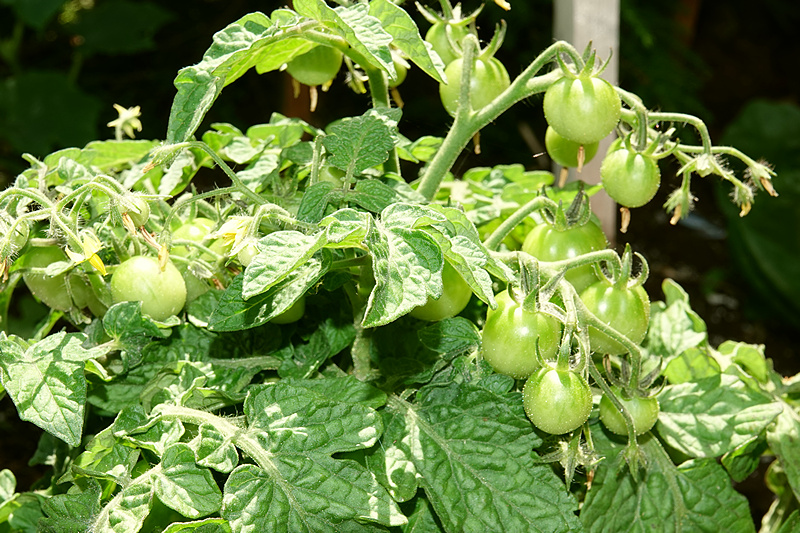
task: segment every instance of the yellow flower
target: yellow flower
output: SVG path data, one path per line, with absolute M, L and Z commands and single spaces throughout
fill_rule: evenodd
M 119 114 L 118 118 L 108 123 L 107 127 L 115 127 L 117 140 L 121 140 L 121 132 L 123 132 L 131 138 L 135 138 L 134 130 L 138 131 L 142 131 L 142 124 L 138 117 L 141 117 L 140 106 L 135 106 L 127 109 L 117 104 L 113 104 L 114 108 Z
M 105 266 L 102 260 L 96 253 L 102 249 L 102 245 L 97 237 L 90 229 L 83 233 L 82 253 L 73 252 L 68 246 L 65 250 L 70 259 L 77 264 L 87 261 L 98 271 L 103 275 L 107 274 Z
M 234 216 L 230 216 L 217 231 L 207 236 L 210 238 L 220 238 L 225 247 L 227 247 L 233 244 L 231 251 L 232 256 L 242 247 L 249 230 L 250 225 L 252 222 L 252 217 Z

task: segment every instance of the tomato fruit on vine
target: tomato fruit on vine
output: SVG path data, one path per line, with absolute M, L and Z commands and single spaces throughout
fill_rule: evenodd
M 544 115 L 549 125 L 563 137 L 579 144 L 587 144 L 597 142 L 606 137 L 614 128 L 620 119 L 621 109 L 621 100 L 614 87 L 605 80 L 593 76 L 579 77 L 566 76 L 557 81 L 546 90 L 543 102 Z
M 307 52 L 296 57 L 287 63 L 287 71 L 294 79 L 303 84 L 311 86 L 325 85 L 334 79 L 341 67 L 343 59 L 343 54 L 339 49 L 328 46 L 318 45 Z
M 546 222 L 536 226 L 528 233 L 521 249 L 539 260 L 550 262 L 570 259 L 593 251 L 604 250 L 607 246 L 607 241 L 601 228 L 590 220 L 582 225 L 573 225 L 561 230 L 552 224 Z M 564 278 L 571 283 L 579 293 L 588 286 L 599 280 L 591 264 L 568 269 Z
M 542 358 L 551 359 L 556 355 L 561 338 L 561 325 L 556 318 L 544 313 L 527 311 L 513 299 L 507 289 L 496 295 L 497 309 L 488 309 L 482 333 L 481 353 L 484 359 L 492 366 L 495 371 L 518 379 L 527 378 L 540 367 L 536 354 L 537 345 Z
M 221 255 L 225 255 L 225 246 L 221 240 L 215 240 L 211 242 L 204 242 L 207 236 L 216 225 L 210 218 L 198 217 L 181 226 L 172 233 L 172 240 L 185 240 L 203 244 L 216 253 Z M 182 257 L 189 257 L 192 253 L 198 249 L 192 246 L 177 245 L 172 247 L 170 251 L 171 254 Z M 215 257 L 208 253 L 204 253 L 200 256 L 203 260 L 210 261 L 214 261 Z
M 425 40 L 430 43 L 433 49 L 440 57 L 445 67 L 461 56 L 461 51 L 454 44 L 459 44 L 469 32 L 468 28 L 464 24 L 458 25 L 450 24 L 444 21 L 440 21 L 433 24 L 426 33 Z
M 630 208 L 640 207 L 648 203 L 656 194 L 660 185 L 660 170 L 655 159 L 643 154 L 623 149 L 620 149 L 607 154 L 601 165 L 600 172 L 602 183 L 605 190 L 612 199 L 622 206 Z
M 162 321 L 180 312 L 185 305 L 187 293 L 185 283 L 180 272 L 171 262 L 167 262 L 162 272 L 158 259 L 150 256 L 134 256 L 117 266 L 112 276 L 110 284 L 112 297 L 115 303 L 126 301 L 141 301 L 141 311 L 155 320 Z
M 472 71 L 469 90 L 470 100 L 470 109 L 479 110 L 491 102 L 510 85 L 510 79 L 507 71 L 500 61 L 493 57 L 485 59 L 477 58 Z M 463 68 L 463 58 L 459 57 L 450 63 L 445 70 L 448 82 L 439 86 L 440 97 L 446 110 L 451 116 L 455 116 L 459 102 L 461 76 Z
M 587 309 L 595 315 L 598 319 L 622 334 L 636 344 L 641 343 L 645 337 L 649 323 L 650 311 L 650 303 L 649 298 L 643 287 L 639 285 L 632 287 L 619 287 L 606 280 L 602 280 L 590 286 L 580 293 L 580 297 Z M 590 325 L 588 329 L 590 345 L 593 352 L 614 355 L 619 355 L 629 352 L 624 346 L 604 333 Z
M 73 302 L 66 287 L 67 279 L 66 272 L 55 276 L 48 276 L 43 273 L 35 273 L 25 269 L 22 275 L 23 280 L 32 294 L 50 308 L 61 311 L 67 311 L 73 308 Z M 69 260 L 66 255 L 58 246 L 48 246 L 44 247 L 31 247 L 21 259 L 21 266 L 26 269 L 33 268 L 45 268 L 54 262 L 65 262 Z
M 523 388 L 523 406 L 527 416 L 535 426 L 541 430 L 551 434 L 557 435 L 573 431 L 586 422 L 592 410 L 592 396 L 590 387 L 584 377 L 570 370 L 559 370 L 545 365 L 530 376 Z
M 599 146 L 599 142 L 590 143 L 584 144 L 572 141 L 560 135 L 550 126 L 546 129 L 545 136 L 545 146 L 549 156 L 555 162 L 562 166 L 574 168 L 579 166 L 579 162 L 578 157 L 581 146 L 583 146 L 584 154 L 583 164 L 591 161 L 596 154 Z
M 411 310 L 409 315 L 420 320 L 437 321 L 455 316 L 465 308 L 472 295 L 472 290 L 456 270 L 449 263 L 445 262 L 442 272 L 443 291 L 439 299 L 428 298 L 426 303 Z
M 287 324 L 296 322 L 305 315 L 305 296 L 301 296 L 292 306 L 282 313 L 270 319 L 270 322 L 277 324 Z
M 650 430 L 656 423 L 660 410 L 659 401 L 654 397 L 636 397 L 626 398 L 619 388 L 613 387 L 614 392 L 632 418 L 635 434 L 640 435 Z M 605 394 L 600 400 L 599 409 L 600 418 L 604 425 L 612 432 L 619 435 L 627 435 L 627 428 L 624 416 Z
M 135 210 L 125 210 L 136 228 L 144 226 L 149 218 L 151 213 L 149 205 L 145 200 L 139 197 L 135 197 L 130 199 L 137 209 Z

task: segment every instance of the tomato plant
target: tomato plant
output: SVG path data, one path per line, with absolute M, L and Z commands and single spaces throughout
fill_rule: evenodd
M 620 98 L 613 86 L 601 78 L 593 76 L 565 76 L 548 88 L 544 95 L 543 105 L 545 117 L 549 125 L 562 137 L 579 144 L 589 144 L 597 142 L 609 135 L 620 119 L 621 107 Z
M 112 134 L 86 144 L 20 160 L 23 169 L 0 194 L 0 394 L 18 414 L 5 420 L 11 428 L 34 423 L 45 435 L 26 445 L 44 476 L 31 484 L 0 468 L 0 531 L 144 531 L 430 531 L 485 533 L 487 525 L 507 531 L 685 531 L 699 524 L 732 531 L 753 531 L 749 505 L 734 488 L 767 461 L 775 497 L 762 532 L 792 531 L 800 494 L 798 376 L 780 376 L 760 347 L 732 341 L 715 345 L 685 292 L 671 280 L 662 282 L 664 300 L 651 304 L 641 285 L 650 273 L 645 257 L 610 247 L 592 216 L 588 198 L 602 188 L 579 182 L 558 186 L 550 171 L 530 169 L 530 153 L 515 162 L 473 167 L 464 150 L 506 112 L 528 116 L 541 100 L 551 132 L 540 131 L 554 160 L 573 166 L 614 128 L 623 137 L 607 157 L 606 169 L 619 158 L 677 163 L 681 182 L 664 205 L 675 221 L 691 212 L 694 179 L 719 176 L 742 214 L 772 193 L 772 169 L 734 148 L 714 145 L 701 119 L 677 112 L 650 111 L 636 94 L 601 80 L 602 60 L 558 40 L 509 74 L 494 57 L 503 44 L 504 22 L 483 47 L 487 23 L 442 0 L 431 24 L 426 43 L 407 2 L 302 0 L 268 13 L 252 12 L 218 31 L 197 64 L 183 68 L 164 89 L 174 96 L 168 118 L 117 105 Z M 267 117 L 254 98 L 254 125 L 225 122 L 238 87 L 251 94 L 280 94 L 270 83 L 284 70 L 309 85 L 343 82 L 357 94 L 351 102 L 346 90 L 310 121 L 293 115 L 290 106 Z M 427 132 L 420 99 L 441 97 L 454 119 Z M 18 91 L 32 81 L 16 74 L 13 84 L 0 84 L 4 96 L 48 95 L 50 83 Z M 604 171 L 605 188 L 639 195 L 661 185 L 635 186 Z M 403 109 L 390 85 L 401 81 L 406 65 L 415 70 Z M 143 123 L 156 124 L 167 123 L 164 139 L 137 137 Z M 620 398 L 634 421 L 629 433 L 612 408 Z M 30 312 L 25 285 L 52 313 Z M 151 18 L 144 3 L 139 17 L 119 16 L 127 24 Z M 442 94 L 412 86 L 424 78 Z M 486 12 L 510 4 L 499 0 L 482 8 Z M 598 418 L 590 415 L 602 390 Z
M 162 321 L 180 312 L 186 302 L 187 293 L 185 283 L 179 271 L 171 262 L 167 262 L 163 270 L 160 266 L 158 259 L 148 256 L 135 256 L 120 264 L 113 273 L 110 283 L 111 294 L 115 302 L 141 302 L 142 313 L 150 316 L 156 320 Z
M 634 343 L 640 343 L 644 338 L 648 327 L 650 316 L 650 300 L 643 287 L 639 284 L 633 287 L 621 286 L 613 284 L 607 280 L 600 280 L 588 287 L 580 293 L 580 297 L 588 310 L 604 323 L 627 337 Z M 624 346 L 596 328 L 590 325 L 589 332 L 592 350 L 599 353 L 616 355 L 628 352 Z
M 658 401 L 656 397 L 625 397 L 617 387 L 614 392 L 630 416 L 633 422 L 635 435 L 640 435 L 650 430 L 656 423 L 660 410 Z M 625 419 L 621 412 L 605 394 L 600 401 L 599 408 L 600 418 L 604 425 L 612 432 L 619 435 L 627 435 L 628 431 Z
M 411 310 L 410 316 L 421 320 L 436 321 L 455 316 L 465 308 L 472 295 L 472 290 L 456 270 L 449 263 L 445 263 L 442 272 L 443 292 L 439 298 L 429 297 L 424 304 Z
M 577 429 L 587 421 L 592 409 L 592 397 L 591 390 L 586 380 L 579 374 L 571 370 L 559 370 L 545 365 L 528 378 L 523 389 L 523 405 L 527 416 L 536 427 L 545 432 L 556 435 L 566 433 Z
M 479 110 L 493 100 L 511 84 L 507 71 L 500 61 L 493 57 L 485 58 L 478 57 L 474 63 L 469 88 L 471 110 Z M 448 84 L 440 84 L 439 90 L 442 103 L 449 114 L 454 117 L 460 101 L 460 83 L 463 67 L 463 57 L 454 59 L 444 70 L 448 80 Z
M 321 45 L 313 48 L 309 51 L 294 58 L 287 65 L 286 70 L 294 79 L 303 84 L 311 86 L 325 85 L 334 79 L 341 67 L 343 59 L 343 55 L 341 51 L 333 47 Z
M 512 298 L 506 290 L 496 295 L 497 309 L 488 309 L 485 322 L 481 335 L 481 352 L 483 359 L 487 361 L 496 372 L 520 379 L 527 378 L 540 367 L 536 353 L 537 348 L 542 359 L 550 359 L 555 356 L 561 339 L 561 325 L 554 317 L 538 311 L 531 312 L 526 310 Z

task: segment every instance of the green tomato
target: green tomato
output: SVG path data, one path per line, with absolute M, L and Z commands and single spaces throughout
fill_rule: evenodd
M 580 293 L 580 297 L 587 308 L 592 313 L 600 320 L 622 334 L 636 344 L 641 343 L 645 337 L 649 323 L 650 311 L 650 299 L 642 286 L 638 285 L 632 288 L 614 286 L 606 280 L 602 280 L 590 286 Z M 621 355 L 629 352 L 624 346 L 590 325 L 588 331 L 592 352 L 614 355 Z
M 555 317 L 539 312 L 528 312 L 514 300 L 507 289 L 496 295 L 497 309 L 488 309 L 482 333 L 481 347 L 483 358 L 492 366 L 495 371 L 518 379 L 527 378 L 540 367 L 535 351 L 537 344 L 542 358 L 551 359 L 557 354 L 561 336 L 561 325 Z
M 591 390 L 586 380 L 580 375 L 570 370 L 559 370 L 545 366 L 536 371 L 527 381 L 523 389 L 523 406 L 527 416 L 536 427 L 545 432 L 556 435 L 566 433 L 576 429 L 586 422 L 592 410 L 592 397 Z
M 187 222 L 174 231 L 172 235 L 173 240 L 186 240 L 198 243 L 203 244 L 216 253 L 220 255 L 226 255 L 226 247 L 220 239 L 215 240 L 210 243 L 206 241 L 206 237 L 215 227 L 215 222 L 207 218 L 199 217 Z M 188 257 L 198 249 L 191 246 L 178 245 L 171 248 L 170 253 L 180 257 Z M 199 257 L 206 261 L 212 262 L 217 259 L 209 253 L 204 253 Z
M 309 51 L 294 58 L 287 64 L 287 71 L 294 79 L 303 84 L 311 86 L 325 85 L 334 79 L 341 67 L 343 59 L 343 54 L 339 49 L 322 45 L 318 45 Z
M 305 312 L 305 296 L 302 296 L 288 309 L 279 315 L 270 319 L 270 322 L 277 324 L 287 324 L 296 322 L 304 316 Z
M 580 144 L 587 144 L 597 142 L 606 137 L 614 128 L 618 122 L 621 114 L 621 99 L 613 86 L 605 80 L 593 76 L 573 78 L 566 76 L 557 81 L 546 90 L 543 102 L 544 115 L 549 125 L 564 138 Z
M 131 198 L 132 203 L 136 206 L 136 210 L 127 210 L 126 212 L 129 216 L 135 227 L 139 228 L 145 225 L 149 218 L 151 212 L 148 202 L 138 196 Z
M 186 287 L 186 303 L 187 305 L 203 294 L 211 290 L 209 283 L 193 274 L 186 265 L 182 265 L 177 267 L 180 272 Z
M 478 110 L 486 106 L 507 88 L 510 84 L 509 76 L 505 68 L 500 61 L 493 57 L 485 60 L 479 58 L 475 62 L 470 81 L 470 109 Z M 445 70 L 448 82 L 447 84 L 440 84 L 439 89 L 442 102 L 446 110 L 451 116 L 455 116 L 458 107 L 460 92 L 460 83 L 463 66 L 463 58 L 459 57 L 450 63 Z
M 237 254 L 237 259 L 242 266 L 246 267 L 250 265 L 255 257 L 259 254 L 259 251 L 255 243 L 256 242 L 247 242 L 244 247 L 241 248 Z
M 550 262 L 570 259 L 593 251 L 604 250 L 607 246 L 607 241 L 601 228 L 594 221 L 590 221 L 580 226 L 574 225 L 562 231 L 548 223 L 539 224 L 530 231 L 523 242 L 522 250 L 528 253 L 540 261 Z M 599 280 L 591 264 L 569 269 L 564 278 L 571 283 L 579 293 L 590 285 Z
M 25 270 L 22 275 L 24 282 L 32 294 L 47 306 L 53 309 L 66 312 L 73 308 L 73 303 L 66 286 L 67 281 L 65 272 L 54 277 Z M 54 262 L 67 262 L 68 258 L 61 248 L 55 246 L 31 247 L 21 259 L 23 268 L 45 268 Z
M 638 397 L 626 398 L 616 386 L 613 390 L 633 420 L 635 435 L 640 435 L 648 431 L 656 424 L 660 411 L 660 407 L 657 398 L 653 397 L 646 398 Z M 599 408 L 600 418 L 604 425 L 612 432 L 619 435 L 627 435 L 627 427 L 624 416 L 605 394 L 600 401 Z
M 579 166 L 578 156 L 581 146 L 583 146 L 584 152 L 584 165 L 592 160 L 599 148 L 599 142 L 590 143 L 584 144 L 575 142 L 565 138 L 558 134 L 552 127 L 548 127 L 545 134 L 545 144 L 547 152 L 552 160 L 562 166 L 575 168 Z
M 444 21 L 440 21 L 433 24 L 426 33 L 425 39 L 440 57 L 445 67 L 461 56 L 461 51 L 453 45 L 458 45 L 469 32 L 468 28 L 464 25 L 456 25 L 450 24 Z
M 393 63 L 396 73 L 396 77 L 394 81 L 389 81 L 389 88 L 395 88 L 401 85 L 405 80 L 407 76 L 408 67 L 404 61 L 393 58 Z
M 180 272 L 171 262 L 167 262 L 164 271 L 160 268 L 158 259 L 150 256 L 134 256 L 117 266 L 112 276 L 110 284 L 112 298 L 115 303 L 126 301 L 141 301 L 141 311 L 155 320 L 162 321 L 180 312 L 186 303 L 187 293 L 185 282 Z
M 660 185 L 660 169 L 655 159 L 646 155 L 621 149 L 607 154 L 601 165 L 600 172 L 603 186 L 610 197 L 619 204 L 625 207 L 634 208 L 645 205 L 656 195 Z
M 443 292 L 439 299 L 428 298 L 426 303 L 413 309 L 408 315 L 421 320 L 436 321 L 455 316 L 465 308 L 472 295 L 472 290 L 455 269 L 446 261 L 442 272 Z

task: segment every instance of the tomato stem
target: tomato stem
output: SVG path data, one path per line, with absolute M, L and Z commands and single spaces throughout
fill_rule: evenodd
M 519 208 L 498 226 L 484 242 L 484 246 L 488 249 L 493 251 L 497 249 L 506 236 L 518 226 L 531 213 L 546 208 L 556 208 L 557 206 L 553 200 L 546 196 L 537 196 Z

